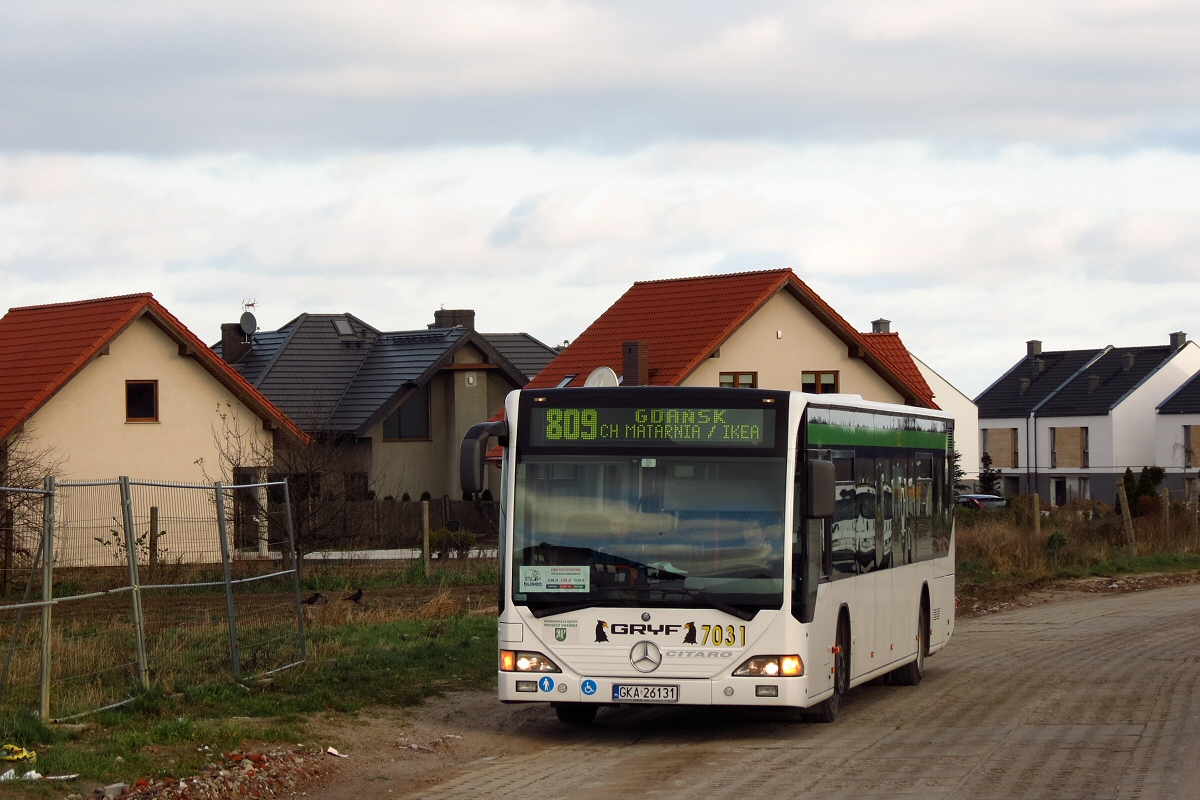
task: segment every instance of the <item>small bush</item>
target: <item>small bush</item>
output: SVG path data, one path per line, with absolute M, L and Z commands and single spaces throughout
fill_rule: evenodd
M 493 502 L 493 496 L 490 489 L 484 489 L 481 494 L 480 499 L 485 502 Z
M 401 499 L 402 502 L 411 502 L 411 497 L 407 491 L 405 491 L 402 496 Z
M 475 538 L 474 534 L 466 530 L 451 531 L 445 528 L 430 531 L 430 551 L 438 554 L 439 559 L 447 559 L 452 552 L 456 558 L 464 559 L 468 557 L 471 549 L 475 543 Z
M 432 499 L 431 493 L 427 491 L 421 492 L 420 499 L 422 501 L 428 501 Z

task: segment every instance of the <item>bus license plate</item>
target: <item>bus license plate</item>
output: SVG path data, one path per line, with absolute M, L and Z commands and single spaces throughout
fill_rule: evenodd
M 630 685 L 614 684 L 612 688 L 613 702 L 678 703 L 678 685 Z

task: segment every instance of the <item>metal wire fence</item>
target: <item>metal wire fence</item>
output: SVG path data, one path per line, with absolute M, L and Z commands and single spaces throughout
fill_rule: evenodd
M 17 538 L 23 545 L 24 573 L 14 567 L 5 584 L 15 586 L 23 573 L 30 588 L 25 603 L 9 589 L 0 603 L 0 632 L 7 635 L 6 659 L 14 665 L 0 682 L 0 708 L 34 706 L 45 719 L 65 719 L 120 704 L 155 685 L 171 692 L 228 679 L 241 680 L 303 663 L 305 643 L 294 537 L 287 501 L 270 508 L 266 500 L 270 488 L 288 495 L 285 483 L 224 486 L 120 480 L 49 483 L 44 491 L 35 493 L 43 506 Z M 41 542 L 33 532 L 34 520 L 41 526 Z

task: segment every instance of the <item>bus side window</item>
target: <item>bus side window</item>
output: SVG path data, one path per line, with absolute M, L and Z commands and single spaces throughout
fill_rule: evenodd
M 854 466 L 853 451 L 835 451 L 833 458 L 835 467 L 836 493 L 835 513 L 830 534 L 831 577 L 836 580 L 857 575 L 857 536 L 856 529 L 857 504 L 854 477 Z

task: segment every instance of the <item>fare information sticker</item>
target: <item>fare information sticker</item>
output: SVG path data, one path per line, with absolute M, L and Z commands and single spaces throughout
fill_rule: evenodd
M 588 566 L 520 566 L 519 592 L 590 592 L 590 574 Z

